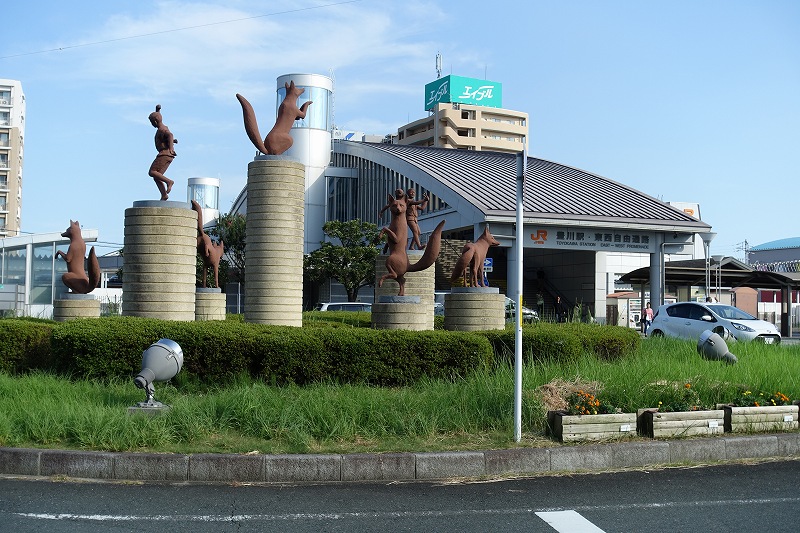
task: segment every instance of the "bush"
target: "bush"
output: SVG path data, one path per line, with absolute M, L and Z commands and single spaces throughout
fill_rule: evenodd
M 317 323 L 312 327 L 299 328 L 251 324 L 235 320 L 198 322 L 178 322 L 130 317 L 110 317 L 106 318 L 76 320 L 53 325 L 53 354 L 60 372 L 86 378 L 128 378 L 139 373 L 142 353 L 159 338 L 168 338 L 180 344 L 184 354 L 184 372 L 207 382 L 225 382 L 246 374 L 277 384 L 307 384 L 315 382 L 360 383 L 391 385 L 409 384 L 423 377 L 445 377 L 462 376 L 476 369 L 491 365 L 493 354 L 491 346 L 481 335 L 454 332 L 380 330 L 348 326 L 336 321 L 336 328 Z
M 522 327 L 523 358 L 526 362 L 547 361 L 572 361 L 583 353 L 589 353 L 606 360 L 614 360 L 634 352 L 639 347 L 640 339 L 637 331 L 615 326 L 603 326 L 595 324 L 569 323 L 555 324 L 547 322 L 539 322 Z M 515 338 L 515 332 L 513 327 L 504 330 L 481 332 L 491 343 L 495 354 L 502 360 L 513 360 Z
M 0 324 L 0 372 L 11 373 L 22 372 L 31 369 L 51 369 L 53 365 L 50 343 L 51 335 L 55 322 L 35 319 L 1 319 Z

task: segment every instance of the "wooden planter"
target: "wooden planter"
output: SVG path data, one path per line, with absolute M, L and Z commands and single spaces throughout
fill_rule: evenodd
M 563 442 L 596 441 L 621 438 L 636 435 L 636 413 L 585 415 L 569 415 L 564 411 L 549 411 L 547 415 L 548 419 L 548 433 Z
M 779 406 L 747 407 L 724 406 L 724 426 L 726 432 L 753 432 L 798 430 L 798 405 Z
M 656 409 L 647 409 L 642 412 L 639 421 L 639 431 L 644 435 L 654 438 L 664 437 L 669 438 L 722 434 L 724 430 L 724 413 L 723 409 L 713 410 L 674 412 L 660 412 Z

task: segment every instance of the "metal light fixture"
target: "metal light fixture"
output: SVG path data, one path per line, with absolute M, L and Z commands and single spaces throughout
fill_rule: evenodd
M 709 293 L 710 279 L 710 245 L 711 241 L 718 235 L 714 232 L 707 232 L 705 233 L 700 233 L 700 236 L 703 241 L 705 250 L 705 294 L 707 297 Z
M 697 348 L 698 353 L 706 359 L 713 360 L 723 360 L 729 364 L 735 364 L 738 360 L 736 356 L 728 351 L 727 345 L 720 335 L 709 330 L 705 330 L 701 335 L 698 341 Z
M 162 382 L 170 380 L 181 370 L 183 362 L 183 352 L 181 348 L 175 341 L 168 339 L 160 339 L 143 352 L 142 359 L 142 370 L 134 379 L 135 386 L 146 391 L 146 401 L 137 403 L 137 408 L 164 408 L 169 407 L 159 402 L 154 400 L 154 389 L 153 382 Z

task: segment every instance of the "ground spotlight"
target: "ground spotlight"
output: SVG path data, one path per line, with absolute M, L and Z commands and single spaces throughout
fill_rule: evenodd
M 143 352 L 142 359 L 142 370 L 134 379 L 135 386 L 146 391 L 146 401 L 137 403 L 138 408 L 158 408 L 169 407 L 159 402 L 154 400 L 154 388 L 153 383 L 167 381 L 173 377 L 181 370 L 183 362 L 183 352 L 181 348 L 175 341 L 168 339 L 160 339 Z
M 709 330 L 705 330 L 701 335 L 698 341 L 697 348 L 698 353 L 703 357 L 710 360 L 723 360 L 729 364 L 733 364 L 737 362 L 737 357 L 728 351 L 728 347 L 724 340 L 720 335 Z

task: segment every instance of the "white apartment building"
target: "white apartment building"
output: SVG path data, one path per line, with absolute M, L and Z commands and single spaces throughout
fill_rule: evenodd
M 22 180 L 23 156 L 25 121 L 25 99 L 20 82 L 15 80 L 0 79 L 0 237 L 12 237 L 20 234 L 21 216 Z

